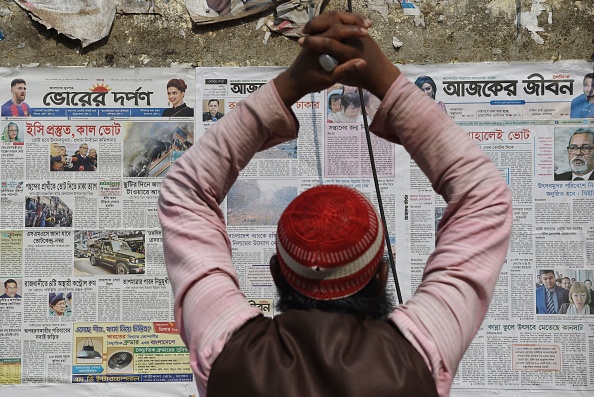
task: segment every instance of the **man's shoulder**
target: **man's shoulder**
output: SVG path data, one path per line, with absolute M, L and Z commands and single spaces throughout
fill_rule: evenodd
M 572 172 L 570 171 L 554 175 L 554 180 L 571 180 L 572 178 Z
M 12 100 L 8 100 L 8 101 L 1 105 L 2 110 L 10 108 L 13 104 Z
M 585 94 L 581 94 L 573 99 L 571 102 L 571 106 L 574 106 L 582 104 L 583 103 L 587 103 Z
M 559 295 L 568 295 L 569 293 L 569 291 L 568 290 L 564 288 L 559 286 L 555 286 L 555 291 L 559 293 L 561 294 Z

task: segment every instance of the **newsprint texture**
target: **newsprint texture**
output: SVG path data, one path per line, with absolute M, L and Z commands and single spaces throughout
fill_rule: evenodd
M 164 264 L 156 202 L 162 178 L 176 160 L 192 147 L 207 129 L 234 109 L 235 105 L 275 76 L 279 68 L 124 69 L 61 68 L 57 69 L 0 69 L 0 133 L 0 395 L 38 396 L 71 395 L 187 396 L 197 394 L 187 352 L 173 318 L 171 289 Z M 593 65 L 578 60 L 554 63 L 407 65 L 400 68 L 489 155 L 513 191 L 514 223 L 510 247 L 487 317 L 460 366 L 454 382 L 453 396 L 512 396 L 536 393 L 542 396 L 584 396 L 594 393 L 594 294 L 590 280 L 594 280 L 594 173 L 573 181 L 576 167 L 594 163 L 591 143 L 574 141 L 573 133 L 581 129 L 594 131 L 594 103 L 590 103 Z M 298 193 L 317 184 L 339 183 L 357 188 L 377 204 L 361 108 L 366 110 L 370 125 L 380 101 L 366 95 L 363 105 L 354 87 L 338 85 L 304 97 L 292 107 L 301 125 L 298 139 L 259 153 L 242 172 L 223 205 L 241 287 L 250 302 L 268 316 L 275 315 L 276 292 L 266 264 L 275 250 L 275 225 L 282 210 Z M 406 301 L 421 281 L 424 264 L 435 245 L 435 231 L 445 208 L 444 200 L 435 194 L 424 175 L 401 147 L 370 137 L 400 285 Z M 557 284 L 559 301 L 547 307 L 544 291 Z M 580 305 L 584 290 L 587 303 Z

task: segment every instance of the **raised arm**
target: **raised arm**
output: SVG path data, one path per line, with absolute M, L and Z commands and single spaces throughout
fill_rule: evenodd
M 449 205 L 438 229 L 435 250 L 427 261 L 421 284 L 412 298 L 394 312 L 392 319 L 416 348 L 423 353 L 433 373 L 440 395 L 447 396 L 458 365 L 484 318 L 506 255 L 511 227 L 511 195 L 504 179 L 489 159 L 451 119 L 413 84 L 401 76 L 388 92 L 371 128 L 379 135 L 403 145 L 430 180 L 436 192 L 443 196 Z
M 201 139 L 175 163 L 163 181 L 159 201 L 159 214 L 162 227 L 165 260 L 175 296 L 175 317 L 190 354 L 190 363 L 197 377 L 197 383 L 203 396 L 212 364 L 232 334 L 251 318 L 259 315 L 260 311 L 250 306 L 238 287 L 238 281 L 231 259 L 231 246 L 227 234 L 223 215 L 219 206 L 238 176 L 257 151 L 296 138 L 298 125 L 294 115 L 289 109 L 292 104 L 308 93 L 326 88 L 345 74 L 353 73 L 366 63 L 355 58 L 358 52 L 345 45 L 344 49 L 350 58 L 332 73 L 325 73 L 317 63 L 317 54 L 310 50 L 303 50 L 291 68 L 244 100 L 211 127 Z M 358 37 L 366 35 L 369 21 L 360 16 L 344 15 L 345 23 L 336 26 L 331 34 L 337 37 Z M 334 45 L 341 46 L 336 40 Z
M 413 297 L 394 311 L 391 318 L 405 336 L 423 356 L 433 374 L 440 396 L 448 396 L 452 380 L 461 359 L 483 320 L 506 255 L 511 227 L 511 196 L 505 181 L 490 160 L 448 116 L 390 63 L 369 36 L 350 40 L 350 45 L 362 49 L 362 57 L 367 63 L 360 73 L 346 77 L 345 83 L 360 86 L 367 89 L 383 100 L 370 128 L 373 133 L 389 141 L 402 144 L 430 180 L 436 192 L 442 195 L 449 204 L 439 227 L 436 246 L 426 265 L 422 282 Z M 301 39 L 302 46 L 338 57 L 319 35 Z M 332 26 L 332 20 L 316 19 L 304 28 L 309 33 L 321 33 Z

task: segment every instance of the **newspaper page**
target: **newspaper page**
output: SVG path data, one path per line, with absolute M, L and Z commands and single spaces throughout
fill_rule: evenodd
M 196 393 L 186 351 L 172 317 L 172 294 L 164 265 L 156 203 L 161 179 L 173 162 L 212 126 L 283 69 L 273 68 L 127 69 L 71 69 L 39 70 L 0 69 L 0 87 L 5 87 L 6 103 L 2 102 L 0 161 L 0 280 L 5 291 L 0 298 L 0 390 L 20 395 L 35 395 L 35 385 L 51 384 L 57 395 L 72 393 L 70 386 L 102 394 L 101 382 L 133 395 L 142 395 L 144 382 L 154 382 L 153 392 L 181 396 Z M 594 279 L 594 227 L 590 219 L 594 190 L 591 173 L 581 181 L 573 181 L 574 168 L 583 166 L 593 153 L 588 144 L 572 136 L 579 128 L 594 129 L 594 106 L 588 102 L 590 63 L 565 61 L 556 63 L 417 65 L 402 65 L 401 70 L 455 120 L 493 161 L 513 192 L 514 216 L 511 244 L 487 317 L 459 367 L 452 395 L 510 396 L 536 392 L 545 396 L 592 394 L 594 388 L 594 316 L 581 314 L 593 294 L 588 282 Z M 425 262 L 435 244 L 435 232 L 446 205 L 402 147 L 370 136 L 373 156 L 369 155 L 361 108 L 366 111 L 370 124 L 380 101 L 365 93 L 362 105 L 355 87 L 337 85 L 305 97 L 291 107 L 300 122 L 299 138 L 257 154 L 243 171 L 222 205 L 241 287 L 250 303 L 268 316 L 276 315 L 276 290 L 268 269 L 268 261 L 275 252 L 276 223 L 285 206 L 303 190 L 324 183 L 346 184 L 362 191 L 379 207 L 379 190 L 395 259 L 400 289 L 406 301 L 420 284 Z M 544 291 L 557 282 L 560 299 L 547 308 Z M 377 188 L 372 176 L 371 157 L 378 173 Z
M 594 280 L 594 227 L 589 215 L 594 201 L 594 182 L 563 180 L 571 169 L 569 148 L 572 134 L 580 128 L 594 129 L 594 115 L 585 103 L 587 76 L 592 70 L 588 62 L 573 62 L 508 64 L 408 65 L 400 67 L 405 74 L 459 124 L 493 161 L 513 192 L 514 222 L 510 249 L 485 321 L 463 360 L 454 381 L 453 395 L 471 393 L 513 395 L 518 391 L 537 391 L 543 395 L 581 395 L 594 392 L 594 317 L 574 312 L 579 293 L 570 294 L 571 284 L 594 305 L 590 280 Z M 292 107 L 300 123 L 299 137 L 295 140 L 257 154 L 241 174 L 224 204 L 234 257 L 242 289 L 252 304 L 271 316 L 275 314 L 275 289 L 267 268 L 269 259 L 275 250 L 275 224 L 287 203 L 303 190 L 321 183 L 341 183 L 357 188 L 378 204 L 360 108 L 365 108 L 370 122 L 379 104 L 378 99 L 366 94 L 362 105 L 353 87 L 337 85 L 324 91 L 304 97 Z M 428 181 L 403 148 L 372 137 L 371 145 L 379 179 L 378 184 L 395 257 L 399 283 L 406 301 L 420 284 L 425 262 L 435 245 L 435 231 L 445 208 L 444 200 L 434 193 Z M 202 101 L 203 123 L 197 127 L 198 135 L 215 123 L 208 106 L 216 104 L 221 115 L 231 111 L 236 104 L 278 73 L 276 69 L 238 69 L 202 68 L 197 71 L 197 99 Z M 544 283 L 540 272 L 550 269 L 565 292 L 566 302 L 558 302 L 555 313 L 542 313 L 540 309 Z M 585 156 L 588 144 L 576 152 Z
M 194 142 L 195 72 L 191 69 L 121 69 L 64 68 L 60 69 L 0 69 L 0 84 L 7 98 L 2 100 L 0 128 L 3 132 L 0 145 L 1 193 L 0 277 L 5 293 L 0 298 L 0 385 L 39 384 L 173 382 L 180 385 L 167 389 L 176 395 L 187 395 L 193 379 L 186 350 L 173 319 L 171 289 L 164 264 L 156 202 L 162 178 L 171 166 Z

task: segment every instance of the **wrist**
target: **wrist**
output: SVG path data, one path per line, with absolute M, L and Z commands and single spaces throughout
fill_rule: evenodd
M 295 81 L 290 75 L 290 69 L 287 69 L 280 74 L 273 80 L 277 91 L 281 99 L 287 108 L 291 108 L 292 105 L 301 98 L 308 93 L 302 93 L 299 86 Z
M 384 68 L 384 72 L 378 74 L 377 77 L 372 80 L 370 85 L 368 89 L 373 94 L 381 100 L 382 100 L 391 86 L 401 73 L 397 67 L 390 63 Z

